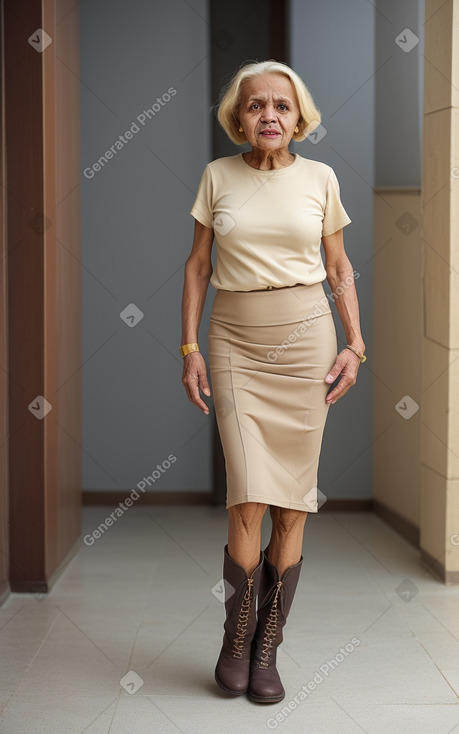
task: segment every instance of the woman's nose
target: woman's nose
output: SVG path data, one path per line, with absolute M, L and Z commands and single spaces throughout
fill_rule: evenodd
M 273 106 L 269 105 L 267 105 L 263 111 L 262 118 L 263 122 L 271 122 L 275 121 L 275 110 Z

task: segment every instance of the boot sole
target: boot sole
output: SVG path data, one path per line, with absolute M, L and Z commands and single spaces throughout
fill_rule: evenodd
M 248 691 L 247 695 L 250 700 L 257 703 L 277 703 L 281 701 L 285 698 L 285 691 L 281 696 L 263 697 L 254 695 L 249 692 Z
M 245 695 L 243 694 L 247 693 L 247 689 L 240 691 L 235 691 L 231 689 L 229 689 L 222 684 L 218 678 L 216 673 L 215 672 L 214 677 L 216 682 L 221 689 L 225 692 L 231 695 L 236 696 Z

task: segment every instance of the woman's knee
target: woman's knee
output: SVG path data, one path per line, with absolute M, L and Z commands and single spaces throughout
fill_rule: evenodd
M 303 529 L 308 513 L 304 511 L 274 506 L 270 506 L 270 512 L 274 531 L 283 535 L 287 535 L 291 532 L 296 530 Z
M 250 503 L 241 503 L 228 508 L 229 523 L 249 535 L 259 531 L 263 518 L 267 508 L 267 505 L 262 503 L 248 502 Z

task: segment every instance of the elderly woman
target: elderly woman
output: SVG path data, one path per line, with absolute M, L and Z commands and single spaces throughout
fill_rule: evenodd
M 209 319 L 209 366 L 216 416 L 225 458 L 227 484 L 228 542 L 224 549 L 223 571 L 226 616 L 222 649 L 215 669 L 216 682 L 227 694 L 246 694 L 254 702 L 271 703 L 283 700 L 285 692 L 276 667 L 276 653 L 293 600 L 302 564 L 302 540 L 307 513 L 318 511 L 317 474 L 323 431 L 329 408 L 355 384 L 360 363 L 365 360 L 353 268 L 345 252 L 342 228 L 351 221 L 340 201 L 339 183 L 331 166 L 289 152 L 290 140 L 301 141 L 320 124 L 320 114 L 302 79 L 288 66 L 271 60 L 242 66 L 222 93 L 217 119 L 235 144 L 248 143 L 252 150 L 212 161 L 205 167 L 191 213 L 195 217 L 194 242 L 186 263 L 182 307 L 182 340 L 180 351 L 184 361 L 182 378 L 189 400 L 207 415 L 210 409 L 200 395 L 211 396 L 205 362 L 198 346 L 198 332 L 209 281 L 217 290 Z M 339 352 L 329 299 L 334 301 L 345 331 L 347 345 Z M 260 550 L 262 518 L 269 505 L 273 525 L 267 548 Z M 216 268 L 211 267 L 211 247 L 216 237 Z M 321 282 L 326 278 L 333 292 L 327 298 Z M 325 266 L 320 255 L 323 242 Z

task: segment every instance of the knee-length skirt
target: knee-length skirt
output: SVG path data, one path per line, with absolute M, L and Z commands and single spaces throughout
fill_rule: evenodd
M 311 512 L 318 512 L 317 475 L 323 433 L 329 407 L 325 400 L 330 385 L 324 381 L 337 356 L 336 331 L 329 303 L 321 282 L 313 285 L 299 285 L 278 289 L 241 292 L 218 290 L 211 310 L 208 340 L 209 370 L 217 423 L 225 458 L 227 491 L 226 507 L 248 502 L 257 502 Z

